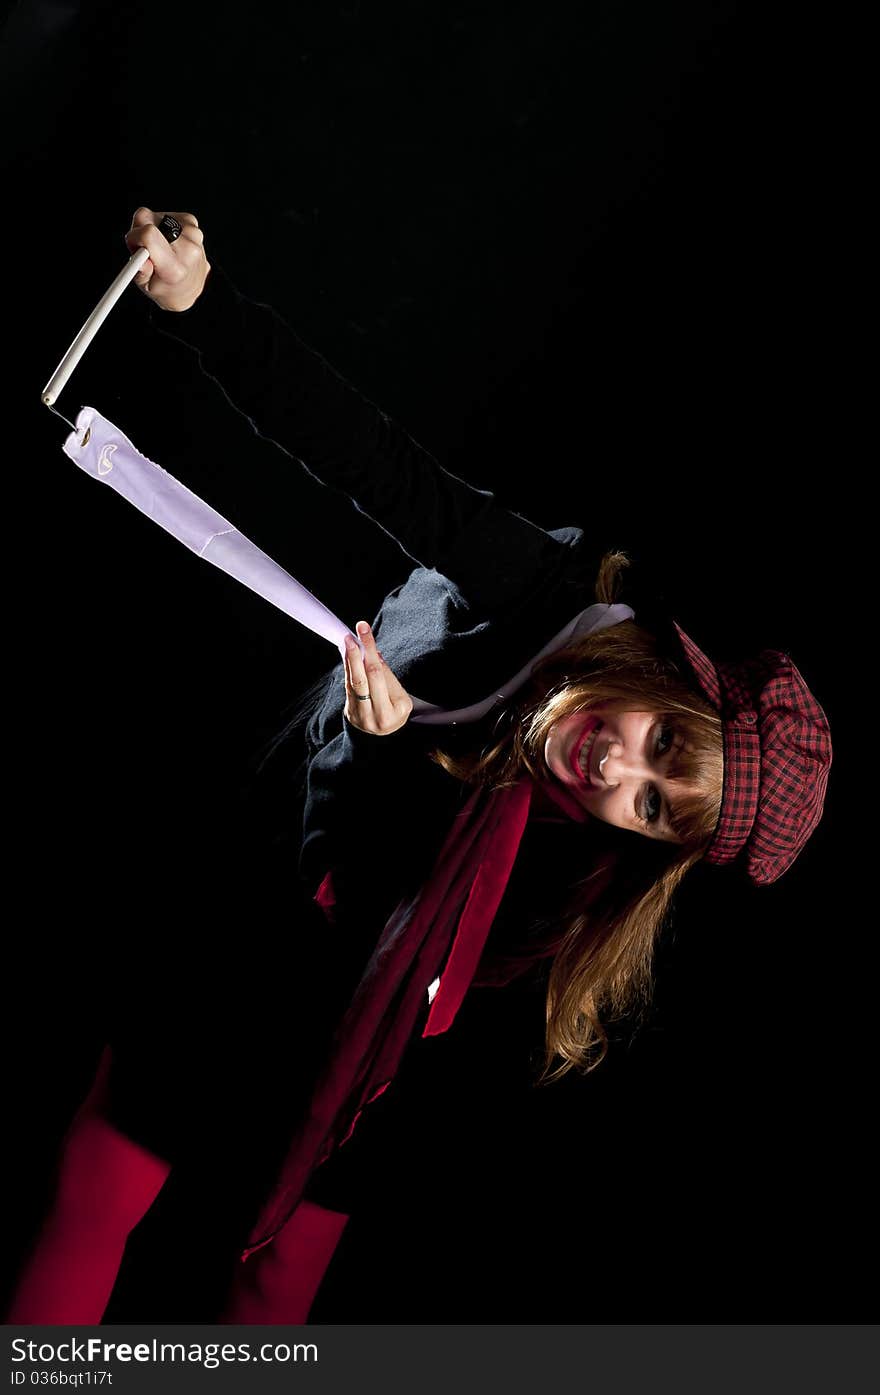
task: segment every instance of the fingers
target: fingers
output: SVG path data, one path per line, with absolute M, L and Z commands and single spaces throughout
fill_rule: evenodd
M 172 214 L 182 225 L 181 235 L 174 244 L 169 243 L 158 229 L 158 224 L 165 215 L 161 210 L 156 212 L 142 205 L 135 211 L 131 227 L 125 236 L 126 245 L 132 254 L 143 246 L 151 254 L 136 276 L 135 283 L 142 287 L 148 285 L 155 271 L 164 284 L 173 286 L 185 280 L 195 263 L 201 259 L 204 236 L 194 215 L 182 211 Z
M 393 704 L 397 706 L 398 702 L 408 703 L 410 712 L 412 708 L 412 700 L 390 668 L 382 661 L 384 665 L 383 671 L 389 696 Z M 379 653 L 379 660 L 383 659 L 381 653 Z
M 371 631 L 366 622 L 358 622 L 357 630 L 364 647 L 363 656 L 354 641 L 346 640 L 346 663 L 349 686 L 348 700 L 354 715 L 348 718 L 355 724 L 371 731 L 387 730 L 396 724 L 396 718 L 388 691 L 382 663 Z M 369 709 L 360 713 L 359 708 Z
M 363 621 L 358 623 L 357 631 L 364 647 L 362 655 L 358 646 L 350 637 L 346 637 L 345 652 L 346 699 L 345 714 L 351 724 L 374 734 L 386 734 L 397 729 L 407 721 L 412 709 L 412 700 L 382 659 L 369 625 Z
M 179 211 L 159 211 L 155 212 L 144 206 L 140 206 L 134 213 L 130 232 L 143 228 L 156 227 L 167 214 L 177 220 L 181 225 L 181 237 L 185 237 L 201 246 L 204 241 L 204 235 L 200 228 L 197 218 L 191 213 Z

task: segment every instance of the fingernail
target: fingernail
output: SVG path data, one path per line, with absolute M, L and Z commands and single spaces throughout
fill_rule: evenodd
M 357 624 L 357 633 L 363 637 L 370 635 L 370 625 L 366 622 L 362 621 Z

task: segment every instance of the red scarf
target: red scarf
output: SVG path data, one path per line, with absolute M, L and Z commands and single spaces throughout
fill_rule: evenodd
M 299 1203 L 311 1174 L 350 1134 L 364 1108 L 387 1088 L 394 1077 L 425 1002 L 428 986 L 443 971 L 422 1035 L 435 1035 L 449 1029 L 474 975 L 508 881 L 527 821 L 533 785 L 527 776 L 508 788 L 476 791 L 457 815 L 426 883 L 414 898 L 401 902 L 389 918 L 334 1038 L 327 1063 L 313 1091 L 309 1109 L 290 1146 L 278 1180 L 251 1233 L 243 1259 L 271 1241 Z M 326 897 L 328 878 L 317 895 Z

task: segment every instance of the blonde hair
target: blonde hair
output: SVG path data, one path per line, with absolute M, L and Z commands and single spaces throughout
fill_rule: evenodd
M 495 788 L 514 783 L 526 772 L 538 781 L 549 776 L 542 751 L 550 728 L 564 717 L 612 701 L 622 709 L 662 713 L 680 738 L 669 768 L 669 781 L 698 787 L 672 801 L 670 824 L 680 843 L 644 837 L 591 820 L 588 831 L 596 857 L 595 866 L 575 885 L 550 944 L 553 957 L 547 992 L 544 1066 L 541 1081 L 556 1080 L 575 1067 L 585 1072 L 595 1068 L 608 1051 L 606 1024 L 647 1005 L 651 993 L 654 946 L 668 915 L 675 889 L 706 849 L 720 814 L 723 773 L 721 718 L 660 650 L 655 636 L 631 619 L 580 639 L 537 664 L 527 688 L 499 719 L 489 747 L 458 759 L 436 750 L 433 758 L 450 773 L 470 784 Z M 614 551 L 603 556 L 596 581 L 596 599 L 611 602 L 629 558 Z M 512 958 L 523 965 L 536 957 L 534 950 Z

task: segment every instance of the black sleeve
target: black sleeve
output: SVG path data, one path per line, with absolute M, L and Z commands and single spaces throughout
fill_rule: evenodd
M 382 900 L 396 900 L 406 887 L 418 885 L 460 799 L 463 787 L 430 759 L 430 752 L 437 743 L 436 735 L 410 723 L 383 737 L 363 732 L 342 718 L 342 730 L 314 756 L 309 766 L 300 868 L 308 886 L 315 889 L 327 871 L 332 871 L 338 901 L 370 903 L 374 889 Z
M 440 466 L 405 430 L 339 376 L 323 358 L 305 345 L 275 309 L 242 296 L 219 266 L 214 264 L 203 294 L 190 310 L 180 313 L 164 312 L 144 301 L 155 329 L 195 349 L 202 370 L 219 385 L 230 404 L 246 417 L 252 429 L 301 462 L 312 476 L 349 496 L 358 508 L 394 538 L 409 558 L 452 579 L 471 603 L 495 607 L 510 604 L 528 592 L 536 579 L 565 567 L 565 555 L 580 536 L 578 530 L 561 530 L 558 537 L 499 505 L 491 492 L 475 489 Z

